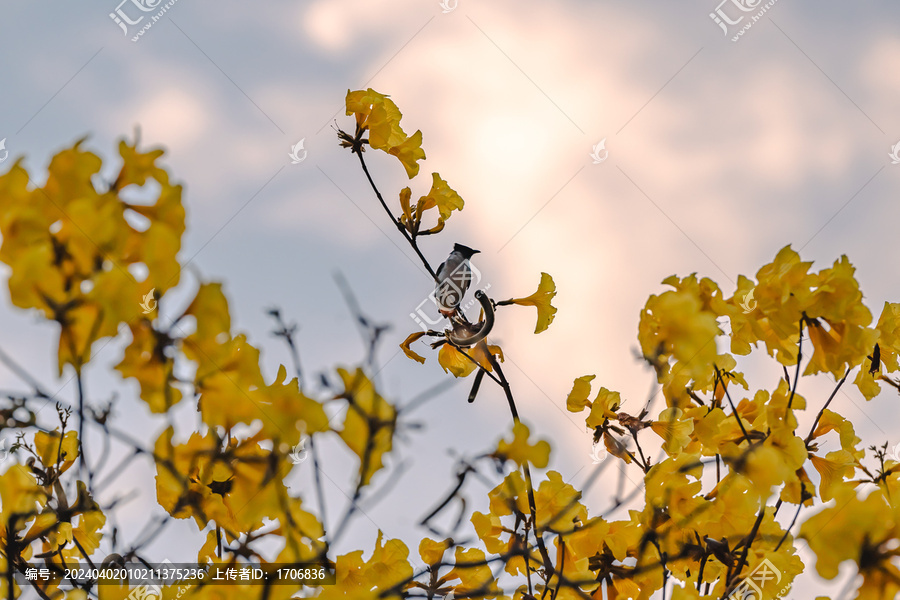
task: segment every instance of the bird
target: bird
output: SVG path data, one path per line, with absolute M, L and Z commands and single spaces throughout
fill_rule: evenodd
M 472 277 L 472 270 L 469 262 L 473 255 L 480 252 L 456 242 L 448 257 L 438 268 L 436 274 L 435 297 L 439 311 L 443 316 L 448 317 L 456 312 L 470 284 Z

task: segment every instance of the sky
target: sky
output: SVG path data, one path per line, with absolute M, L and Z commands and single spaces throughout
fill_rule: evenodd
M 456 241 L 481 250 L 474 262 L 497 298 L 529 295 L 546 271 L 557 283 L 559 312 L 548 332 L 533 335 L 533 309 L 504 310 L 493 339 L 501 345 L 523 419 L 555 447 L 550 466 L 578 486 L 592 473 L 591 438 L 579 416 L 565 413 L 565 398 L 575 377 L 591 373 L 637 410 L 655 390 L 650 372 L 634 356 L 639 310 L 667 276 L 695 273 L 715 279 L 729 296 L 740 273 L 750 277 L 788 243 L 819 270 L 847 254 L 875 316 L 886 300 L 900 300 L 896 240 L 900 168 L 889 155 L 900 139 L 900 62 L 899 5 L 886 3 L 775 2 L 766 9 L 756 0 L 692 0 L 687 2 L 410 0 L 406 1 L 323 0 L 256 2 L 178 0 L 134 42 L 132 38 L 147 21 L 121 29 L 109 13 L 142 14 L 131 1 L 0 3 L 0 36 L 6 51 L 0 70 L 0 132 L 11 162 L 21 155 L 37 181 L 54 153 L 81 138 L 114 169 L 116 141 L 139 130 L 144 146 L 166 148 L 164 163 L 185 187 L 188 227 L 181 255 L 207 280 L 223 280 L 235 327 L 261 348 L 268 378 L 290 359 L 265 312 L 274 305 L 298 325 L 303 365 L 311 375 L 360 362 L 365 352 L 335 277 L 340 272 L 371 319 L 392 324 L 378 355 L 378 381 L 385 395 L 401 405 L 447 378 L 432 353 L 424 366 L 407 360 L 397 346 L 416 326 L 409 316 L 430 291 L 430 282 L 375 200 L 353 156 L 338 146 L 334 127 L 352 128 L 341 107 L 347 90 L 373 87 L 398 103 L 406 131 L 422 130 L 426 154 L 421 173 L 438 172 L 467 201 L 442 234 L 422 243 L 424 254 L 437 265 Z M 401 475 L 374 480 L 395 492 L 391 499 L 365 507 L 344 544 L 370 548 L 378 529 L 414 544 L 424 533 L 415 524 L 453 483 L 455 460 L 490 449 L 510 425 L 501 391 L 489 388 L 470 406 L 467 381 L 447 388 L 411 415 L 421 428 L 407 433 L 389 462 Z M 55 330 L 10 305 L 6 286 L 0 286 L 0 346 L 66 400 L 75 397 L 71 379 L 55 377 Z M 102 374 L 122 356 L 120 339 L 98 351 L 88 385 L 97 397 L 121 396 L 123 424 L 151 442 L 165 426 L 134 400 L 136 386 Z M 887 392 L 868 403 L 852 388 L 835 400 L 866 442 L 900 444 L 893 393 Z M 356 464 L 335 446 L 324 468 L 332 516 L 346 504 Z M 369 153 L 372 175 L 389 201 L 409 182 L 394 159 Z M 196 526 L 178 522 L 155 551 L 190 561 Z M 848 576 L 826 583 L 813 574 L 809 550 L 800 549 L 808 568 L 801 581 L 814 592 L 836 593 Z M 123 507 L 123 530 L 139 528 L 153 509 L 139 499 Z M 585 496 L 592 507 L 606 506 L 615 480 L 613 468 Z M 834 384 L 826 379 L 810 381 L 804 395 L 817 407 Z M 747 363 L 762 387 L 781 373 L 772 362 Z M 120 491 L 147 485 L 145 472 L 124 473 Z M 22 386 L 11 372 L 0 366 L 0 389 Z M 295 479 L 299 493 L 310 494 L 308 468 Z M 305 159 L 294 165 L 288 153 L 302 140 Z M 485 500 L 486 486 L 471 488 L 474 507 Z M 413 182 L 413 194 L 426 194 L 429 176 Z M 179 416 L 188 429 L 196 418 L 183 406 Z M 723 29 L 710 14 L 740 22 Z M 624 475 L 639 483 L 636 468 Z

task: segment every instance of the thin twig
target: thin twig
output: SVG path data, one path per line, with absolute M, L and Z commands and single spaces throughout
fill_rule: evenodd
M 390 218 L 391 222 L 395 225 L 416 253 L 419 258 L 435 282 L 438 281 L 436 273 L 422 253 L 417 244 L 406 229 L 394 215 L 387 205 L 370 174 L 364 159 L 362 152 L 356 152 L 363 170 L 371 186 L 383 208 Z
M 807 446 L 813 438 L 814 433 L 817 427 L 819 421 L 828 407 L 847 378 L 850 371 L 849 366 L 841 380 L 837 384 L 826 402 L 817 415 L 815 420 L 805 441 Z
M 786 420 L 792 404 L 796 391 L 799 380 L 802 357 L 803 327 L 805 320 L 805 314 L 799 322 L 799 333 L 798 348 L 797 361 L 794 379 L 785 414 L 785 420 Z

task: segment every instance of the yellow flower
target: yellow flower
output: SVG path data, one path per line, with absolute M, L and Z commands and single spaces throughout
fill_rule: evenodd
M 425 151 L 421 148 L 422 140 L 422 133 L 418 129 L 412 136 L 405 139 L 401 142 L 389 148 L 388 153 L 398 158 L 406 170 L 409 180 L 417 175 L 419 171 L 419 166 L 418 161 L 426 158 Z
M 782 365 L 789 366 L 796 363 L 797 347 L 799 336 L 799 324 L 803 311 L 808 304 L 817 280 L 816 275 L 808 273 L 813 262 L 803 262 L 795 251 L 788 245 L 780 250 L 773 262 L 762 267 L 757 273 L 758 284 L 754 286 L 746 277 L 739 276 L 737 289 L 733 297 L 724 303 L 721 314 L 727 314 L 731 321 L 732 337 L 731 349 L 734 353 L 743 355 L 751 353 L 751 346 L 760 341 L 765 342 L 768 353 L 776 358 Z M 745 307 L 753 308 L 748 314 Z
M 461 211 L 464 207 L 464 202 L 457 192 L 450 188 L 446 181 L 441 178 L 438 173 L 433 173 L 433 180 L 432 187 L 428 195 L 423 197 L 419 202 L 422 207 L 422 211 L 427 210 L 433 207 L 438 207 L 440 221 L 446 221 L 450 217 L 453 210 L 457 210 Z
M 619 409 L 622 403 L 620 393 L 601 387 L 590 406 L 590 413 L 586 419 L 586 424 L 588 428 L 593 429 L 604 424 L 607 419 L 615 419 L 617 415 L 616 411 Z
M 680 454 L 685 447 L 691 442 L 691 434 L 693 430 L 693 420 L 683 418 L 685 413 L 680 409 L 672 407 L 663 410 L 660 414 L 657 421 L 652 421 L 650 428 L 664 440 L 663 449 L 670 457 Z
M 14 515 L 28 515 L 45 505 L 47 498 L 41 487 L 37 485 L 35 477 L 23 466 L 13 465 L 4 473 L 0 475 L 0 522 L 4 522 L 4 530 L 7 524 L 14 529 L 18 527 L 11 518 Z M 0 535 L 5 540 L 5 530 Z
M 369 145 L 374 149 L 382 150 L 397 157 L 403 165 L 410 179 L 418 173 L 419 167 L 417 161 L 425 158 L 425 154 L 421 147 L 422 139 L 421 130 L 408 137 L 400 125 L 402 114 L 394 102 L 387 96 L 368 88 L 367 90 L 348 91 L 346 99 L 346 115 L 355 115 L 358 132 L 369 130 Z
M 865 455 L 865 451 L 856 447 L 860 444 L 861 440 L 855 433 L 855 429 L 852 422 L 835 412 L 825 408 L 813 434 L 812 440 L 814 440 L 832 431 L 838 431 L 841 449 L 847 452 L 857 461 L 862 460 Z
M 453 540 L 449 538 L 439 542 L 424 537 L 419 544 L 419 552 L 420 556 L 426 565 L 435 565 L 441 562 L 443 556 Z
M 539 333 L 547 329 L 554 319 L 557 309 L 550 304 L 557 292 L 555 284 L 551 276 L 546 273 L 541 273 L 541 280 L 537 291 L 528 297 L 508 300 L 497 304 L 502 305 L 515 304 L 525 306 L 533 306 L 537 308 L 537 321 L 535 330 L 535 334 Z
M 796 472 L 806 459 L 805 447 L 799 438 L 792 436 L 787 447 L 779 447 L 773 440 L 774 436 L 770 436 L 764 444 L 752 447 L 743 454 L 736 462 L 731 461 L 733 457 L 727 457 L 726 461 L 738 472 L 744 475 L 750 480 L 758 494 L 767 499 L 771 492 L 771 488 L 796 479 Z
M 445 344 L 439 349 L 438 359 L 439 363 L 444 370 L 454 375 L 454 377 L 466 377 L 472 373 L 477 367 L 476 363 L 461 352 L 457 348 L 450 344 Z
M 453 581 L 458 578 L 461 582 L 454 587 L 454 594 L 460 597 L 489 598 L 498 597 L 500 593 L 489 564 L 482 564 L 486 558 L 483 551 L 477 548 L 467 549 L 458 546 L 455 551 L 455 561 L 457 565 L 444 577 L 448 581 Z
M 666 383 L 676 374 L 682 374 L 686 383 L 691 379 L 709 381 L 711 367 L 717 359 L 715 339 L 721 332 L 716 321 L 717 315 L 710 310 L 705 310 L 702 298 L 693 290 L 685 288 L 678 290 L 672 290 L 650 297 L 641 313 L 638 337 L 643 355 L 657 370 L 659 383 Z M 676 364 L 670 366 L 669 358 L 674 358 Z
M 416 235 L 418 232 L 421 216 L 413 214 L 413 210 L 410 202 L 412 193 L 410 187 L 405 187 L 400 191 L 399 196 L 401 211 L 400 222 L 412 235 Z
M 609 431 L 604 431 L 602 438 L 607 452 L 612 455 L 622 460 L 627 464 L 632 463 L 632 458 L 624 443 L 612 435 L 611 435 Z
M 282 482 L 292 466 L 288 461 L 275 461 L 273 452 L 262 447 L 258 442 L 259 436 L 240 441 L 229 439 L 226 448 L 212 430 L 204 435 L 195 432 L 185 444 L 173 445 L 174 430 L 170 427 L 157 438 L 154 450 L 158 458 L 156 479 L 158 503 L 177 519 L 193 517 L 202 530 L 211 520 L 223 527 L 226 532 L 249 532 L 260 528 L 266 519 L 273 520 L 284 514 L 286 490 Z
M 57 431 L 51 432 L 36 432 L 34 441 L 37 454 L 44 466 L 48 468 L 55 467 L 57 473 L 62 473 L 69 469 L 75 462 L 79 454 L 79 445 L 76 431 L 69 431 L 62 435 Z
M 341 440 L 360 458 L 360 477 L 363 485 L 367 485 L 375 473 L 383 467 L 383 456 L 392 449 L 396 411 L 392 405 L 377 392 L 373 383 L 359 367 L 352 373 L 340 367 L 338 373 L 343 382 L 345 390 L 342 395 L 349 403 L 340 433 Z
M 809 375 L 824 371 L 830 373 L 838 380 L 846 369 L 859 365 L 872 350 L 877 339 L 878 332 L 872 329 L 857 326 L 845 321 L 830 322 L 825 319 L 813 319 L 809 321 L 808 334 L 814 350 L 804 374 Z
M 882 374 L 896 372 L 900 367 L 898 363 L 898 354 L 900 354 L 900 303 L 885 303 L 876 327 L 878 334 L 878 348 L 877 357 L 874 350 L 867 355 L 867 359 L 863 361 L 863 368 L 860 369 L 854 382 L 866 399 L 870 400 L 879 394 L 881 389 L 879 381 L 883 376 Z
M 503 481 L 488 493 L 490 513 L 498 517 L 510 515 L 517 511 L 523 515 L 529 513 L 529 507 L 525 491 L 527 486 L 520 470 L 515 470 L 505 477 Z
M 400 345 L 401 348 L 407 357 L 420 363 L 424 363 L 426 359 L 410 349 L 410 344 L 416 341 L 425 335 L 425 332 L 414 332 L 407 337 Z
M 881 357 L 881 361 L 884 365 L 887 372 L 892 372 L 897 371 L 900 367 L 898 364 L 898 354 L 900 354 L 900 303 L 891 303 L 885 302 L 883 310 L 878 322 L 877 327 L 879 334 L 879 342 Z
M 537 517 L 537 529 L 551 528 L 558 529 L 571 528 L 574 523 L 584 523 L 587 519 L 587 508 L 579 501 L 583 494 L 572 486 L 564 481 L 561 474 L 555 471 L 548 471 L 545 479 L 534 492 Z
M 587 375 L 575 379 L 572 390 L 569 394 L 566 402 L 567 410 L 574 413 L 578 413 L 582 412 L 584 408 L 588 408 L 592 405 L 588 399 L 591 389 L 591 383 L 596 376 L 594 375 Z
M 534 444 L 527 443 L 530 433 L 528 426 L 520 422 L 516 422 L 513 427 L 513 441 L 501 440 L 495 453 L 496 456 L 511 460 L 520 466 L 526 463 L 532 464 L 538 468 L 545 468 L 549 462 L 550 444 L 542 439 Z
M 413 569 L 408 560 L 409 550 L 403 542 L 398 539 L 383 541 L 383 533 L 379 530 L 374 550 L 370 559 L 364 562 L 362 549 L 337 557 L 335 569 L 336 577 L 336 584 L 331 586 L 322 586 L 322 592 L 316 597 L 326 600 L 342 598 L 352 598 L 376 600 L 380 595 L 376 592 L 386 590 L 413 576 Z M 401 597 L 398 594 L 386 597 Z
M 828 453 L 824 458 L 811 454 L 810 459 L 813 466 L 820 475 L 819 496 L 823 502 L 828 502 L 834 498 L 838 488 L 844 486 L 849 478 L 853 476 L 857 462 L 848 452 L 841 450 Z
M 154 165 L 162 150 L 143 153 L 123 141 L 119 146 L 124 165 L 110 189 L 98 190 L 94 184 L 102 165 L 98 156 L 82 149 L 80 141 L 52 158 L 44 188 L 28 190 L 29 175 L 18 164 L 0 179 L 0 233 L 3 239 L 0 256 L 11 268 L 8 284 L 12 303 L 22 308 L 35 308 L 59 325 L 58 369 L 60 374 L 68 363 L 78 372 L 89 362 L 93 343 L 102 338 L 117 335 L 120 324 L 131 322 L 137 315 L 136 300 L 155 287 L 161 293 L 177 283 L 180 269 L 176 257 L 185 225 L 180 186 L 172 185 L 165 170 Z M 160 186 L 154 205 L 132 205 L 118 196 L 124 186 L 145 186 L 151 178 Z M 138 230 L 125 219 L 135 212 L 150 221 Z M 146 268 L 150 274 L 139 284 L 128 270 L 132 266 Z
M 444 344 L 439 351 L 438 360 L 442 368 L 456 377 L 468 377 L 479 365 L 489 372 L 494 370 L 489 359 L 492 354 L 498 361 L 503 362 L 503 353 L 501 347 L 494 345 L 488 345 L 483 339 L 472 348 L 464 349 L 466 355 L 451 344 Z
M 588 399 L 591 389 L 591 382 L 595 379 L 595 375 L 588 375 L 577 378 L 574 382 L 572 390 L 567 397 L 566 405 L 569 412 L 580 413 L 586 408 L 590 408 L 590 413 L 586 419 L 586 426 L 591 429 L 603 426 L 608 419 L 616 419 L 618 410 L 622 403 L 620 393 L 601 387 L 593 401 Z M 610 439 L 606 442 L 608 447 L 612 445 L 615 451 L 609 450 L 618 456 L 622 454 L 623 448 L 617 447 L 615 440 Z
M 437 173 L 433 173 L 433 183 L 428 195 L 420 197 L 414 208 L 410 205 L 411 190 L 407 187 L 400 191 L 400 199 L 401 211 L 400 222 L 412 236 L 438 233 L 443 230 L 444 224 L 450 217 L 453 210 L 462 210 L 464 206 L 464 201 Z M 437 223 L 429 229 L 420 232 L 422 219 L 426 212 L 434 207 L 438 209 Z
M 677 456 L 666 459 L 652 467 L 645 478 L 645 495 L 647 503 L 649 509 L 666 507 L 676 521 L 696 513 L 701 514 L 698 507 L 705 503 L 703 499 L 697 496 L 702 487 L 700 480 L 702 473 L 702 467 L 698 456 L 685 453 L 681 453 Z
M 863 295 L 854 276 L 855 270 L 846 255 L 842 255 L 829 269 L 824 269 L 818 273 L 818 279 L 816 288 L 805 309 L 808 315 L 813 318 L 825 318 L 832 322 L 841 322 L 858 326 L 866 326 L 870 324 L 872 319 L 871 311 L 862 303 Z
M 119 142 L 119 152 L 123 162 L 120 172 L 115 181 L 114 188 L 121 189 L 130 185 L 144 186 L 148 178 L 152 178 L 162 184 L 169 184 L 168 173 L 163 169 L 156 166 L 155 162 L 165 154 L 161 148 L 142 153 L 137 150 L 137 142 L 130 146 L 124 139 Z
M 262 425 L 257 435 L 280 442 L 292 447 L 301 441 L 303 433 L 310 434 L 329 430 L 328 418 L 321 404 L 317 401 L 300 392 L 297 377 L 287 381 L 287 372 L 285 366 L 280 365 L 275 380 L 271 385 L 266 385 L 250 391 L 246 405 L 248 414 L 244 422 L 250 424 L 259 421 Z
M 805 521 L 800 527 L 800 537 L 805 538 L 810 548 L 816 555 L 816 569 L 819 575 L 827 579 L 834 579 L 839 573 L 840 564 L 848 560 L 854 561 L 863 577 L 863 582 L 855 597 L 868 600 L 878 600 L 882 598 L 894 598 L 900 590 L 900 571 L 894 561 L 894 544 L 899 532 L 896 513 L 880 488 L 873 491 L 864 499 L 860 499 L 854 489 L 844 488 L 836 496 L 834 505 L 825 508 Z
M 589 581 L 596 578 L 590 568 L 590 556 L 578 556 L 564 543 L 562 537 L 557 537 L 554 541 L 557 551 L 555 571 L 547 583 L 548 588 L 555 589 L 559 584 L 560 576 L 564 577 L 569 581 Z M 572 600 L 584 598 L 583 592 L 578 592 L 567 587 L 561 589 L 554 597 L 559 600 Z M 580 587 L 587 590 L 594 590 L 601 586 L 599 582 L 594 584 L 588 584 Z
M 395 103 L 386 96 L 370 88 L 366 90 L 348 91 L 346 99 L 346 112 L 347 116 L 355 114 L 359 129 L 368 129 L 370 133 L 370 146 L 377 149 L 387 150 L 405 140 L 407 136 L 400 126 L 401 114 Z
M 123 377 L 136 379 L 140 386 L 140 396 L 153 413 L 163 413 L 182 400 L 182 392 L 172 384 L 175 382 L 174 369 L 174 359 L 165 352 L 171 341 L 163 334 L 155 330 L 149 320 L 142 319 L 128 325 L 132 335 L 132 342 L 126 347 L 122 361 L 115 367 Z
M 476 511 L 471 516 L 470 520 L 479 538 L 484 544 L 488 552 L 492 554 L 497 554 L 506 550 L 506 544 L 500 540 L 500 535 L 506 531 L 502 525 L 499 517 L 492 513 L 483 513 Z

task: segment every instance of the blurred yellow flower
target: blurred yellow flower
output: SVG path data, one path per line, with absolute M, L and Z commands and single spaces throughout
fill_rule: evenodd
M 540 440 L 533 444 L 529 444 L 530 429 L 523 423 L 518 420 L 513 427 L 513 441 L 501 440 L 495 452 L 495 456 L 511 460 L 520 466 L 526 463 L 532 464 L 538 468 L 545 468 L 548 464 L 550 452 L 550 444 L 544 440 Z
M 445 580 L 449 582 L 459 579 L 460 583 L 456 584 L 454 588 L 454 595 L 463 598 L 493 598 L 501 596 L 492 572 L 490 566 L 484 563 L 486 557 L 482 550 L 476 548 L 466 549 L 460 546 L 455 549 L 455 562 L 459 564 L 445 576 Z
M 363 561 L 363 551 L 359 550 L 337 557 L 335 570 L 336 574 L 336 584 L 323 586 L 317 598 L 324 600 L 333 600 L 351 598 L 375 600 L 380 597 L 387 598 L 400 598 L 400 593 L 380 596 L 377 592 L 387 590 L 404 581 L 413 575 L 413 569 L 408 560 L 409 550 L 401 540 L 396 539 L 383 541 L 383 533 L 379 530 L 372 556 L 367 560 Z
M 659 415 L 658 420 L 652 422 L 650 428 L 664 440 L 663 449 L 670 457 L 679 454 L 690 443 L 693 430 L 693 420 L 684 417 L 684 413 L 680 408 L 670 407 L 662 411 Z
M 35 450 L 43 465 L 47 468 L 53 468 L 58 475 L 66 471 L 75 463 L 79 455 L 79 443 L 76 431 L 69 431 L 62 435 L 57 431 L 47 432 L 40 431 L 35 434 Z
M 588 399 L 591 389 L 591 382 L 595 379 L 596 375 L 585 375 L 574 380 L 573 387 L 567 398 L 566 404 L 567 410 L 574 413 L 578 413 L 582 412 L 584 408 L 591 408 L 591 403 Z
M 374 474 L 383 467 L 383 456 L 392 450 L 396 413 L 395 408 L 376 391 L 374 384 L 360 367 L 351 372 L 343 368 L 339 368 L 338 373 L 344 385 L 344 391 L 340 397 L 348 401 L 349 405 L 339 434 L 344 442 L 356 455 L 360 460 L 359 474 L 362 485 L 367 485 Z
M 819 575 L 827 579 L 834 579 L 839 573 L 839 567 L 845 560 L 853 561 L 864 578 L 855 598 L 868 600 L 878 600 L 895 597 L 900 591 L 900 571 L 895 561 L 895 542 L 899 535 L 897 511 L 891 504 L 880 487 L 870 492 L 864 499 L 860 499 L 855 489 L 843 488 L 836 495 L 834 505 L 825 508 L 809 518 L 801 525 L 800 533 L 816 556 L 816 569 Z
M 422 539 L 419 545 L 419 554 L 426 565 L 435 565 L 441 562 L 443 556 L 452 541 L 448 538 L 441 541 L 435 541 L 426 537 Z

